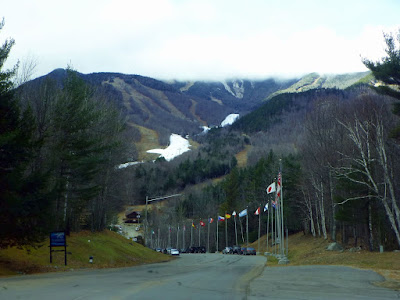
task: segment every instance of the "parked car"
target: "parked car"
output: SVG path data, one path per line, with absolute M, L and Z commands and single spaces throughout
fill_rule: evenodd
M 163 249 L 159 248 L 155 248 L 155 251 L 158 252 L 163 252 Z
M 203 246 L 191 246 L 193 247 L 189 247 L 187 252 L 190 253 L 206 253 L 206 248 Z
M 179 256 L 180 253 L 179 252 L 177 249 L 172 248 L 171 250 L 170 248 L 170 254 L 174 256 Z
M 241 255 L 245 255 L 245 254 L 247 250 L 247 248 L 245 247 L 241 247 L 239 255 L 240 254 Z
M 241 254 L 241 247 L 236 245 L 232 247 L 232 254 Z
M 222 250 L 222 254 L 232 254 L 232 247 L 226 247 Z
M 254 248 L 248 247 L 245 252 L 244 255 L 256 255 L 256 250 Z

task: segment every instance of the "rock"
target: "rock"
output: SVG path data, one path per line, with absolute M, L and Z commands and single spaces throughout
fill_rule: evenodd
M 338 243 L 334 242 L 334 243 L 329 244 L 327 248 L 325 249 L 328 251 L 342 251 L 345 249 Z
M 278 264 L 281 264 L 279 265 L 284 264 L 288 264 L 290 262 L 286 256 L 283 256 L 278 262 Z
M 349 252 L 360 252 L 362 250 L 361 246 L 357 246 L 359 247 L 354 247 L 349 249 Z

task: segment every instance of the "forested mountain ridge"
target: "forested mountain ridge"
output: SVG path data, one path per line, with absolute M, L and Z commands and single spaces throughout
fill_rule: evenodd
M 372 73 L 368 71 L 367 72 L 363 72 L 340 74 L 336 74 L 321 75 L 317 73 L 311 73 L 302 77 L 288 88 L 280 90 L 276 92 L 269 95 L 266 99 L 270 99 L 279 94 L 286 93 L 296 93 L 303 92 L 314 89 L 330 89 L 334 88 L 339 89 L 345 89 L 353 85 L 358 83 Z
M 266 99 L 270 99 L 274 95 L 292 91 L 297 86 L 302 86 L 302 90 L 297 87 L 296 92 L 306 89 L 313 89 L 327 86 L 339 88 L 346 87 L 359 79 L 360 74 L 349 74 L 324 77 L 314 73 L 303 77 L 283 80 L 271 78 L 263 80 L 251 80 L 238 79 L 222 81 L 197 81 L 193 82 L 163 81 L 143 76 L 103 72 L 105 73 L 77 74 L 106 98 L 115 103 L 126 113 L 134 136 L 136 136 L 136 142 L 140 142 L 139 127 L 147 128 L 155 132 L 158 137 L 158 144 L 163 145 L 168 145 L 170 133 L 193 136 L 203 131 L 200 127 L 205 126 L 211 127 L 219 126 L 226 116 L 232 113 L 236 113 L 242 116 L 260 107 Z M 61 86 L 66 74 L 65 69 L 57 69 L 47 75 L 27 83 L 35 85 L 44 82 L 46 78 L 52 78 Z M 316 86 L 315 82 L 320 82 Z

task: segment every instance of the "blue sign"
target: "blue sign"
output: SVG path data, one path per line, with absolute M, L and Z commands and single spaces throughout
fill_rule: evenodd
M 50 245 L 51 247 L 58 246 L 66 246 L 66 241 L 65 232 L 61 231 L 59 232 L 51 232 L 50 235 Z

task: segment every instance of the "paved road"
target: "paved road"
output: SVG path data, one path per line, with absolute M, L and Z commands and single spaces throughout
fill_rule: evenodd
M 203 300 L 214 299 L 364 299 L 395 299 L 399 296 L 397 292 L 373 286 L 369 282 L 383 280 L 377 273 L 341 267 L 287 267 L 265 268 L 266 259 L 261 256 L 244 256 L 213 254 L 185 254 L 175 260 L 167 263 L 148 265 L 130 268 L 47 274 L 0 279 L 0 299 L 50 299 L 54 300 L 73 299 L 170 299 L 178 300 L 183 299 L 199 299 Z

